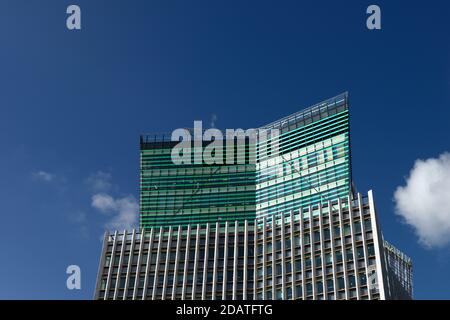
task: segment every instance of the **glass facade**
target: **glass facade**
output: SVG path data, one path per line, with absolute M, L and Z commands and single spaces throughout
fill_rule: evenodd
M 245 149 L 233 147 L 234 159 L 245 159 L 231 164 L 226 164 L 227 145 L 225 138 L 223 144 L 223 164 L 205 164 L 204 162 L 187 164 L 174 164 L 171 157 L 172 150 L 177 142 L 170 141 L 170 137 L 146 135 L 141 136 L 140 151 L 140 224 L 142 228 L 160 226 L 196 224 L 231 221 L 251 221 L 256 217 L 270 216 L 302 207 L 326 202 L 331 199 L 347 196 L 351 190 L 348 99 L 345 93 L 263 127 L 257 130 L 278 130 L 279 134 L 262 143 L 247 142 Z M 202 142 L 200 148 L 192 141 L 191 159 L 195 160 L 196 154 L 205 152 L 207 144 Z M 256 151 L 256 161 L 249 161 L 251 153 Z M 272 150 L 275 138 L 278 147 L 276 151 Z
M 231 299 L 235 300 L 296 299 L 410 299 L 412 295 L 412 265 L 410 259 L 384 240 L 378 224 L 372 192 L 366 197 L 352 191 L 348 98 L 345 93 L 258 129 L 253 137 L 248 136 L 250 129 L 245 134 L 245 138 L 218 135 L 212 139 L 202 130 L 179 129 L 189 136 L 172 142 L 171 135 L 142 135 L 140 142 L 140 230 L 106 233 L 94 299 Z M 180 156 L 184 161 L 175 161 L 174 154 Z
M 278 138 L 279 144 L 279 154 L 267 156 L 266 147 L 271 144 L 258 145 L 257 151 L 256 182 L 256 201 L 257 217 L 270 216 L 298 208 L 321 203 L 326 203 L 328 200 L 345 197 L 351 192 L 351 177 L 348 100 L 347 94 L 343 94 L 326 101 L 264 127 L 264 129 L 277 129 L 281 132 Z
M 203 152 L 206 146 L 196 149 L 192 140 L 191 164 L 173 164 L 171 156 L 172 149 L 176 143 L 166 140 L 160 136 L 142 136 L 141 140 L 140 161 L 140 224 L 143 229 L 158 226 L 201 224 L 216 222 L 253 220 L 256 213 L 255 204 L 255 164 L 249 164 L 249 144 L 242 151 L 235 147 L 234 152 L 235 158 L 243 157 L 243 160 L 230 165 L 223 160 L 223 164 L 195 164 L 194 157 L 196 152 Z M 222 150 L 225 158 L 227 151 L 225 142 Z

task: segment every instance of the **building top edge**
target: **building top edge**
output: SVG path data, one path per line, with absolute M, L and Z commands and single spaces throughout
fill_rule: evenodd
M 331 110 L 336 108 L 340 106 L 345 106 L 347 109 L 348 103 L 348 92 L 344 92 L 329 99 L 327 99 L 284 117 L 265 125 L 256 129 L 280 129 L 284 127 L 293 121 L 300 121 L 304 119 L 308 119 L 313 117 L 317 114 L 323 113 L 325 111 Z M 144 133 L 140 134 L 140 139 L 141 143 L 162 142 L 171 142 L 171 133 Z M 191 128 L 183 128 L 190 131 L 194 130 Z

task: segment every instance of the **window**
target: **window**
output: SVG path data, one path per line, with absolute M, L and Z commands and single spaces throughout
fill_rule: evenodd
M 317 295 L 318 294 L 322 294 L 323 292 L 323 282 L 321 281 L 320 281 L 316 282 Z
M 338 280 L 337 283 L 338 281 L 337 285 L 339 290 L 342 289 L 346 288 L 345 287 L 345 282 L 343 277 L 340 277 L 336 280 Z
M 295 263 L 295 270 L 297 271 L 301 271 L 301 260 L 296 260 Z
M 119 288 L 121 289 L 125 288 L 126 277 L 121 277 L 120 279 Z
M 305 234 L 304 237 L 304 243 L 305 245 L 310 243 L 310 235 L 309 234 Z
M 362 246 L 358 246 L 360 247 L 357 247 L 357 256 L 358 260 L 359 258 L 363 258 L 364 256 L 364 248 Z
M 310 258 L 306 258 L 305 263 L 305 268 L 310 268 L 311 266 L 311 259 Z
M 296 296 L 298 297 L 302 297 L 303 295 L 302 291 L 302 287 L 301 285 L 297 285 L 296 288 Z
M 282 291 L 283 290 L 280 289 L 276 290 L 276 299 L 281 300 L 283 298 L 282 295 Z
M 281 275 L 282 273 L 282 268 L 281 264 L 277 264 L 276 267 L 276 273 L 277 275 Z
M 312 295 L 313 293 L 313 288 L 312 283 L 307 283 L 306 286 L 306 295 Z
M 317 266 L 321 266 L 322 261 L 321 256 L 316 256 L 315 259 L 315 265 Z
M 100 290 L 105 290 L 106 288 L 106 280 L 104 277 L 101 281 L 100 288 Z
M 356 287 L 356 282 L 355 277 L 354 275 L 350 275 L 349 278 L 349 284 L 350 288 L 352 288 Z
M 327 282 L 327 291 L 329 291 L 329 292 L 334 290 L 334 286 L 333 281 L 332 279 L 328 279 Z
M 262 277 L 263 275 L 263 269 L 262 268 L 258 268 L 257 271 L 257 275 L 258 277 Z
M 282 250 L 281 249 L 281 241 L 276 241 L 276 251 Z
M 374 256 L 375 254 L 374 246 L 373 244 L 369 244 L 367 247 L 369 257 L 370 256 Z
M 334 233 L 335 237 L 339 237 L 340 235 L 340 228 L 339 226 L 335 226 L 334 229 Z
M 367 279 L 365 274 L 364 273 L 360 273 L 359 276 L 360 285 L 366 285 L 367 283 Z
M 365 229 L 366 231 L 370 231 L 372 230 L 371 226 L 371 222 L 370 219 L 365 219 L 364 222 Z
M 286 273 L 290 273 L 292 270 L 292 264 L 288 262 L 287 264 L 286 262 Z
M 285 249 L 290 249 L 291 243 L 291 242 L 289 239 L 285 241 Z
M 104 267 L 109 267 L 111 259 L 111 256 L 109 255 L 105 257 L 105 260 Z
M 352 249 L 346 249 L 346 257 L 347 261 L 353 260 L 353 254 Z
M 133 289 L 135 284 L 135 277 L 133 276 L 131 277 L 130 277 L 128 285 L 128 288 Z
M 324 240 L 330 240 L 330 229 L 327 228 L 323 230 Z
M 319 242 L 320 240 L 320 233 L 319 231 L 315 231 L 314 234 L 314 240 L 315 242 Z
M 336 260 L 338 263 L 342 262 L 342 253 L 339 249 L 339 251 L 337 251 L 335 255 L 336 255 Z
M 354 222 L 354 232 L 356 233 L 360 233 L 361 231 L 361 224 L 358 220 L 358 222 Z
M 292 288 L 290 287 L 289 286 L 286 290 L 287 295 L 287 299 L 292 299 Z
M 350 235 L 351 231 L 350 229 L 350 225 L 349 224 L 345 224 L 344 227 L 344 236 L 346 236 Z

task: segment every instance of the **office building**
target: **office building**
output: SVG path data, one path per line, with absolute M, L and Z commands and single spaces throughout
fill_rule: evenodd
M 257 134 L 258 139 L 246 138 L 244 147 L 230 146 L 229 136 L 220 141 L 222 163 L 207 163 L 203 160 L 195 161 L 197 156 L 207 150 L 208 144 L 195 130 L 186 155 L 189 161 L 181 163 L 174 163 L 172 153 L 178 142 L 172 140 L 170 135 L 142 135 L 140 142 L 140 229 L 131 231 L 123 230 L 105 234 L 95 293 L 95 299 L 221 299 L 232 300 L 296 299 L 412 299 L 412 264 L 409 258 L 383 239 L 377 216 L 372 191 L 363 197 L 352 188 L 349 124 L 348 94 L 344 93 L 258 129 Z M 265 139 L 259 139 L 259 135 L 271 132 Z M 225 161 L 228 153 L 234 161 Z

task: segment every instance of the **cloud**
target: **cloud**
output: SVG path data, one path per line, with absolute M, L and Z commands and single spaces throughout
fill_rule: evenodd
M 110 173 L 101 171 L 97 171 L 96 173 L 90 175 L 86 180 L 90 188 L 93 192 L 106 192 L 112 189 L 113 187 L 112 180 L 112 176 Z
M 212 114 L 211 117 L 210 124 L 210 128 L 215 128 L 215 124 L 218 119 L 218 116 L 216 114 Z
M 406 185 L 398 187 L 394 193 L 394 197 L 396 204 L 396 213 L 402 217 L 406 223 L 413 227 L 421 243 L 427 247 L 443 247 L 450 244 L 450 153 L 447 152 L 440 155 L 439 158 L 432 158 L 424 160 L 416 160 L 415 164 L 409 175 L 406 179 Z
M 55 179 L 55 175 L 45 171 L 40 170 L 42 171 L 37 171 L 32 173 L 32 177 L 37 180 L 46 182 L 50 182 L 54 180 Z
M 99 194 L 96 194 L 92 196 L 92 206 L 97 209 L 104 213 L 110 213 L 110 212 L 115 210 L 116 208 L 116 204 L 115 199 L 111 196 L 107 194 L 103 193 Z
M 139 209 L 139 205 L 136 199 L 131 195 L 116 199 L 110 195 L 105 193 L 99 193 L 92 196 L 91 205 L 102 213 L 111 217 L 106 224 L 106 228 L 113 230 L 131 229 L 136 227 Z

